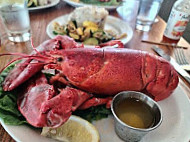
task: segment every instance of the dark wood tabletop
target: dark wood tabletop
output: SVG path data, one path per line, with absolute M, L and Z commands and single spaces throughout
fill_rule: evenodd
M 32 35 L 33 42 L 34 46 L 37 46 L 44 41 L 48 39 L 50 39 L 46 33 L 46 27 L 50 21 L 57 17 L 67 14 L 73 11 L 75 9 L 64 2 L 60 0 L 60 3 L 54 7 L 46 9 L 35 11 L 30 12 L 30 16 Z M 133 38 L 127 43 L 125 47 L 133 49 L 144 50 L 156 54 L 152 51 L 151 47 L 154 45 L 150 44 L 141 42 L 142 39 L 151 41 L 160 42 L 163 40 L 163 34 L 166 24 L 159 16 L 158 18 L 158 22 L 154 23 L 152 27 L 152 30 L 148 32 L 144 32 L 138 31 L 134 29 L 134 24 L 135 26 L 134 20 L 127 19 L 125 16 L 125 11 L 120 10 L 122 9 L 116 9 L 118 10 L 113 10 L 109 12 L 111 16 L 112 15 L 122 19 L 127 23 L 129 23 L 133 29 L 134 33 Z M 15 43 L 8 41 L 4 40 L 3 42 L 2 40 L 2 45 L 0 48 L 0 53 L 7 52 L 18 52 L 27 53 L 31 52 L 32 48 L 31 47 L 30 42 L 22 43 Z M 4 129 L 0 124 L 0 141 L 3 142 L 14 142 L 14 141 L 11 137 Z M 188 58 L 189 63 L 190 61 L 190 44 L 187 42 L 182 38 L 181 38 L 178 44 L 179 45 L 188 47 L 188 48 L 185 53 Z M 190 90 L 189 92 L 190 85 L 188 84 L 181 78 L 179 84 L 183 89 L 190 99 Z M 13 58 L 12 56 L 8 56 L 4 57 L 0 57 L 0 68 L 1 68 Z M 164 49 L 168 54 L 173 55 L 172 50 L 172 48 L 165 46 L 159 46 Z M 2 32 L 2 29 L 0 29 L 0 32 Z M 1 28 L 3 26 L 1 25 L 0 25 Z

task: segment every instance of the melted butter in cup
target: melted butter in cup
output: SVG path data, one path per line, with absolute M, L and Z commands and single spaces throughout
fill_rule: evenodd
M 162 117 L 161 110 L 158 104 L 153 100 L 146 95 L 142 93 L 133 91 L 125 91 L 116 95 L 113 100 L 111 105 L 111 109 L 114 116 L 115 128 L 115 130 L 117 134 L 122 140 L 130 142 L 136 142 L 141 140 L 143 136 L 147 134 L 149 132 L 155 129 L 160 125 L 162 121 Z
M 144 128 L 144 129 L 152 127 L 155 121 L 154 113 L 148 105 L 142 101 L 138 99 L 134 98 L 126 98 L 121 101 L 115 109 L 115 112 L 118 118 L 122 121 L 128 125 L 129 125 L 136 128 Z

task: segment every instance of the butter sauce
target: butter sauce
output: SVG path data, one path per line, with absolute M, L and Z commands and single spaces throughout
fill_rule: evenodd
M 144 129 L 152 127 L 154 124 L 155 120 L 153 112 L 152 112 L 150 107 L 146 104 L 142 102 L 142 101 L 135 98 L 127 98 L 119 102 L 119 103 L 115 109 L 116 114 L 119 119 L 128 125 L 129 125 L 136 128 L 140 128 Z

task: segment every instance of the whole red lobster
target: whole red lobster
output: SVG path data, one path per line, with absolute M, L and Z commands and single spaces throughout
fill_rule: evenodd
M 47 41 L 42 44 L 36 49 L 37 51 L 27 56 L 22 54 L 22 56 L 27 58 L 15 67 L 6 78 L 3 84 L 3 88 L 6 92 L 17 87 L 21 84 L 23 84 L 24 88 L 18 99 L 18 106 L 20 111 L 25 117 L 30 124 L 36 127 L 57 127 L 66 122 L 75 109 L 84 109 L 98 105 L 105 104 L 109 107 L 113 95 L 114 95 L 121 91 L 128 90 L 141 91 L 146 93 L 157 101 L 167 98 L 174 90 L 178 84 L 178 76 L 176 72 L 169 62 L 168 62 L 162 58 L 146 52 L 121 48 L 83 48 L 83 46 L 79 46 L 75 41 L 68 37 L 64 36 L 57 36 L 56 38 Z M 42 69 L 56 69 L 56 74 L 51 78 L 49 83 L 45 76 L 41 72 Z M 119 44 L 119 47 L 122 47 L 121 42 L 115 41 L 111 41 L 109 45 Z M 61 84 L 67 86 L 66 88 L 58 87 L 54 84 Z

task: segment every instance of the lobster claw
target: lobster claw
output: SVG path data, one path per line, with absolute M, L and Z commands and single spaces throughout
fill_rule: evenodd
M 47 121 L 46 114 L 41 112 L 40 107 L 41 109 L 42 102 L 46 101 L 50 99 L 54 96 L 55 96 L 55 92 L 53 86 L 47 84 L 47 81 L 44 75 L 42 74 L 37 74 L 33 78 L 29 80 L 23 85 L 25 89 L 21 89 L 24 90 L 24 93 L 22 92 L 17 100 L 18 108 L 20 111 L 30 124 L 34 125 L 32 126 L 40 127 L 45 125 Z
M 14 69 L 10 71 L 9 75 L 7 75 L 3 84 L 2 83 L 4 91 L 10 91 L 14 89 L 27 80 L 34 75 L 44 67 L 44 64 L 39 61 L 32 59 L 29 58 L 22 61 L 22 62 L 16 65 Z M 67 36 L 56 36 L 54 39 L 48 40 L 43 43 L 36 48 L 35 49 L 30 55 L 35 56 L 37 55 L 41 56 L 45 56 L 45 53 L 51 51 L 64 49 L 73 48 L 77 48 L 79 47 L 75 41 Z
M 49 100 L 48 100 L 41 105 L 41 109 L 40 107 L 42 113 L 47 114 L 47 126 L 50 127 L 58 127 L 60 126 L 68 120 L 72 113 L 74 111 L 85 101 L 92 96 L 84 92 L 73 88 L 67 87 L 67 88 L 62 90 L 59 94 Z
M 17 87 L 24 82 L 29 78 L 35 74 L 43 68 L 43 65 L 42 64 L 38 64 L 38 61 L 30 60 L 32 59 L 29 59 L 25 60 L 19 64 L 18 63 L 14 69 L 10 71 L 9 75 L 5 78 L 5 80 L 2 85 L 3 85 L 4 92 L 5 91 L 10 91 Z
M 64 90 L 54 97 L 42 103 L 40 109 L 41 113 L 46 115 L 47 122 L 46 120 L 45 124 L 49 127 L 55 127 L 55 128 L 60 126 L 65 122 L 68 120 L 72 113 L 72 109 L 73 99 L 73 94 Z
M 5 79 L 5 80 L 2 85 L 3 85 L 4 92 L 5 91 L 10 91 L 14 89 L 27 80 L 32 76 L 42 69 L 44 65 L 39 63 L 39 61 L 35 60 L 28 58 L 30 59 L 26 59 L 22 60 L 22 62 L 16 65 L 13 70 L 11 70 Z M 40 53 L 43 54 L 43 52 L 44 52 L 51 49 L 56 46 L 57 41 L 53 40 L 50 40 L 43 43 L 35 49 Z M 39 54 L 34 51 L 30 54 L 33 55 L 34 55 Z
M 24 93 L 21 94 L 18 99 L 18 107 L 20 111 L 26 119 L 30 124 L 36 127 L 58 127 L 68 120 L 72 113 L 74 111 L 84 102 L 92 96 L 92 95 L 86 93 L 82 91 L 72 88 L 68 87 L 64 89 L 58 94 L 57 93 L 52 85 L 47 84 L 47 80 L 44 74 L 40 73 L 38 73 L 33 78 L 29 80 L 23 85 L 25 89 Z
M 73 97 L 72 93 L 69 93 L 65 91 L 63 91 L 59 94 L 57 96 L 53 86 L 48 84 L 47 85 L 47 80 L 44 74 L 40 73 L 38 73 L 35 77 L 26 82 L 26 86 L 23 86 L 26 88 L 24 93 L 21 94 L 18 99 L 18 107 L 20 111 L 23 115 L 26 118 L 27 122 L 36 127 L 57 127 L 59 126 L 68 120 L 72 113 Z

